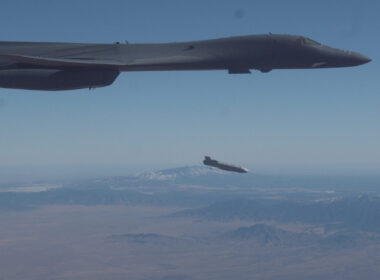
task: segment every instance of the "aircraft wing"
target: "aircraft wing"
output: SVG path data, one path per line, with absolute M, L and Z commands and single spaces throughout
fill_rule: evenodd
M 124 66 L 125 64 L 119 61 L 109 60 L 105 60 L 82 58 L 54 58 L 38 56 L 33 56 L 15 55 L 7 54 L 5 55 L 0 55 L 0 59 L 1 58 L 19 63 L 23 63 L 42 66 L 57 67 L 100 67 L 105 66 L 103 67 L 118 66 Z
M 115 60 L 107 59 L 85 58 L 55 58 L 39 56 L 16 55 L 12 54 L 0 54 L 0 58 L 17 63 L 22 63 L 41 66 L 48 67 L 80 67 L 93 68 L 91 67 L 99 68 L 103 67 L 105 68 L 132 67 L 136 66 L 143 67 L 166 65 L 181 64 L 185 64 L 198 63 L 207 60 L 207 58 L 194 56 L 170 56 L 146 58 L 137 58 L 130 61 L 126 62 Z

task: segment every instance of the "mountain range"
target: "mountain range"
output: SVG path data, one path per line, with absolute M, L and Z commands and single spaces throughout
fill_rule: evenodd
M 344 176 L 304 176 L 274 175 L 258 174 L 253 172 L 245 174 L 239 174 L 231 172 L 222 171 L 214 168 L 202 166 L 187 166 L 183 167 L 154 171 L 145 172 L 131 176 L 122 176 L 104 177 L 79 181 L 75 181 L 65 185 L 65 187 L 70 187 L 87 189 L 106 188 L 122 189 L 139 188 L 176 188 L 182 186 L 193 186 L 218 188 L 220 189 L 225 188 L 236 187 L 244 189 L 257 188 L 282 188 L 303 189 L 323 191 L 337 191 L 345 193 L 350 192 L 366 192 L 371 193 L 375 192 L 379 193 L 380 177 Z

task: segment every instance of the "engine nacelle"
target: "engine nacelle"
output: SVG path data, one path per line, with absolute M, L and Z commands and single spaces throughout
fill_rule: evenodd
M 41 90 L 69 90 L 85 88 L 90 88 L 103 87 L 112 84 L 119 74 L 119 71 L 111 70 L 90 70 L 86 69 L 82 70 L 70 70 L 48 69 L 11 69 L 7 70 L 0 70 L 0 87 L 18 89 Z

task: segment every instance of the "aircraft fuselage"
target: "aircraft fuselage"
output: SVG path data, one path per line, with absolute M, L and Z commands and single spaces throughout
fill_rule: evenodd
M 174 43 L 148 44 L 96 44 L 62 43 L 0 42 L 0 87 L 49 90 L 58 90 L 105 86 L 111 84 L 116 78 L 120 72 L 137 71 L 207 70 L 227 70 L 230 74 L 249 73 L 251 69 L 268 72 L 274 69 L 307 69 L 345 67 L 361 65 L 370 61 L 368 57 L 355 52 L 341 50 L 323 45 L 305 37 L 292 35 L 280 35 L 268 34 L 234 37 L 209 40 Z

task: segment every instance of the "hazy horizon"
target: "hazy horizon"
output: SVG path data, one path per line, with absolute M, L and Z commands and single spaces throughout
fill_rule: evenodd
M 94 178 L 86 180 L 66 181 L 59 184 L 11 184 L 0 185 L 0 274 L 3 278 L 15 280 L 30 279 L 129 279 L 143 280 L 194 279 L 279 279 L 355 279 L 359 278 L 378 280 L 380 273 L 378 262 L 380 255 L 380 178 L 362 178 L 262 176 L 248 173 L 244 175 L 196 166 L 197 167 L 177 168 L 138 176 Z
M 125 166 L 121 165 L 86 165 L 71 165 L 49 166 L 34 166 L 32 167 L 28 165 L 16 167 L 12 167 L 0 166 L 0 184 L 4 183 L 41 182 L 56 182 L 70 180 L 87 179 L 101 177 L 133 176 L 144 173 L 160 171 L 192 166 L 202 166 L 201 162 L 175 165 L 177 164 L 160 165 L 156 164 L 148 165 Z M 306 166 L 301 164 L 288 166 L 280 165 L 266 164 L 243 164 L 249 169 L 250 174 L 272 176 L 319 177 L 331 176 L 332 177 L 364 177 L 362 178 L 380 177 L 379 168 L 367 165 L 363 165 L 358 168 L 357 166 L 351 166 L 346 164 L 330 166 L 323 165 L 315 166 L 317 165 Z

